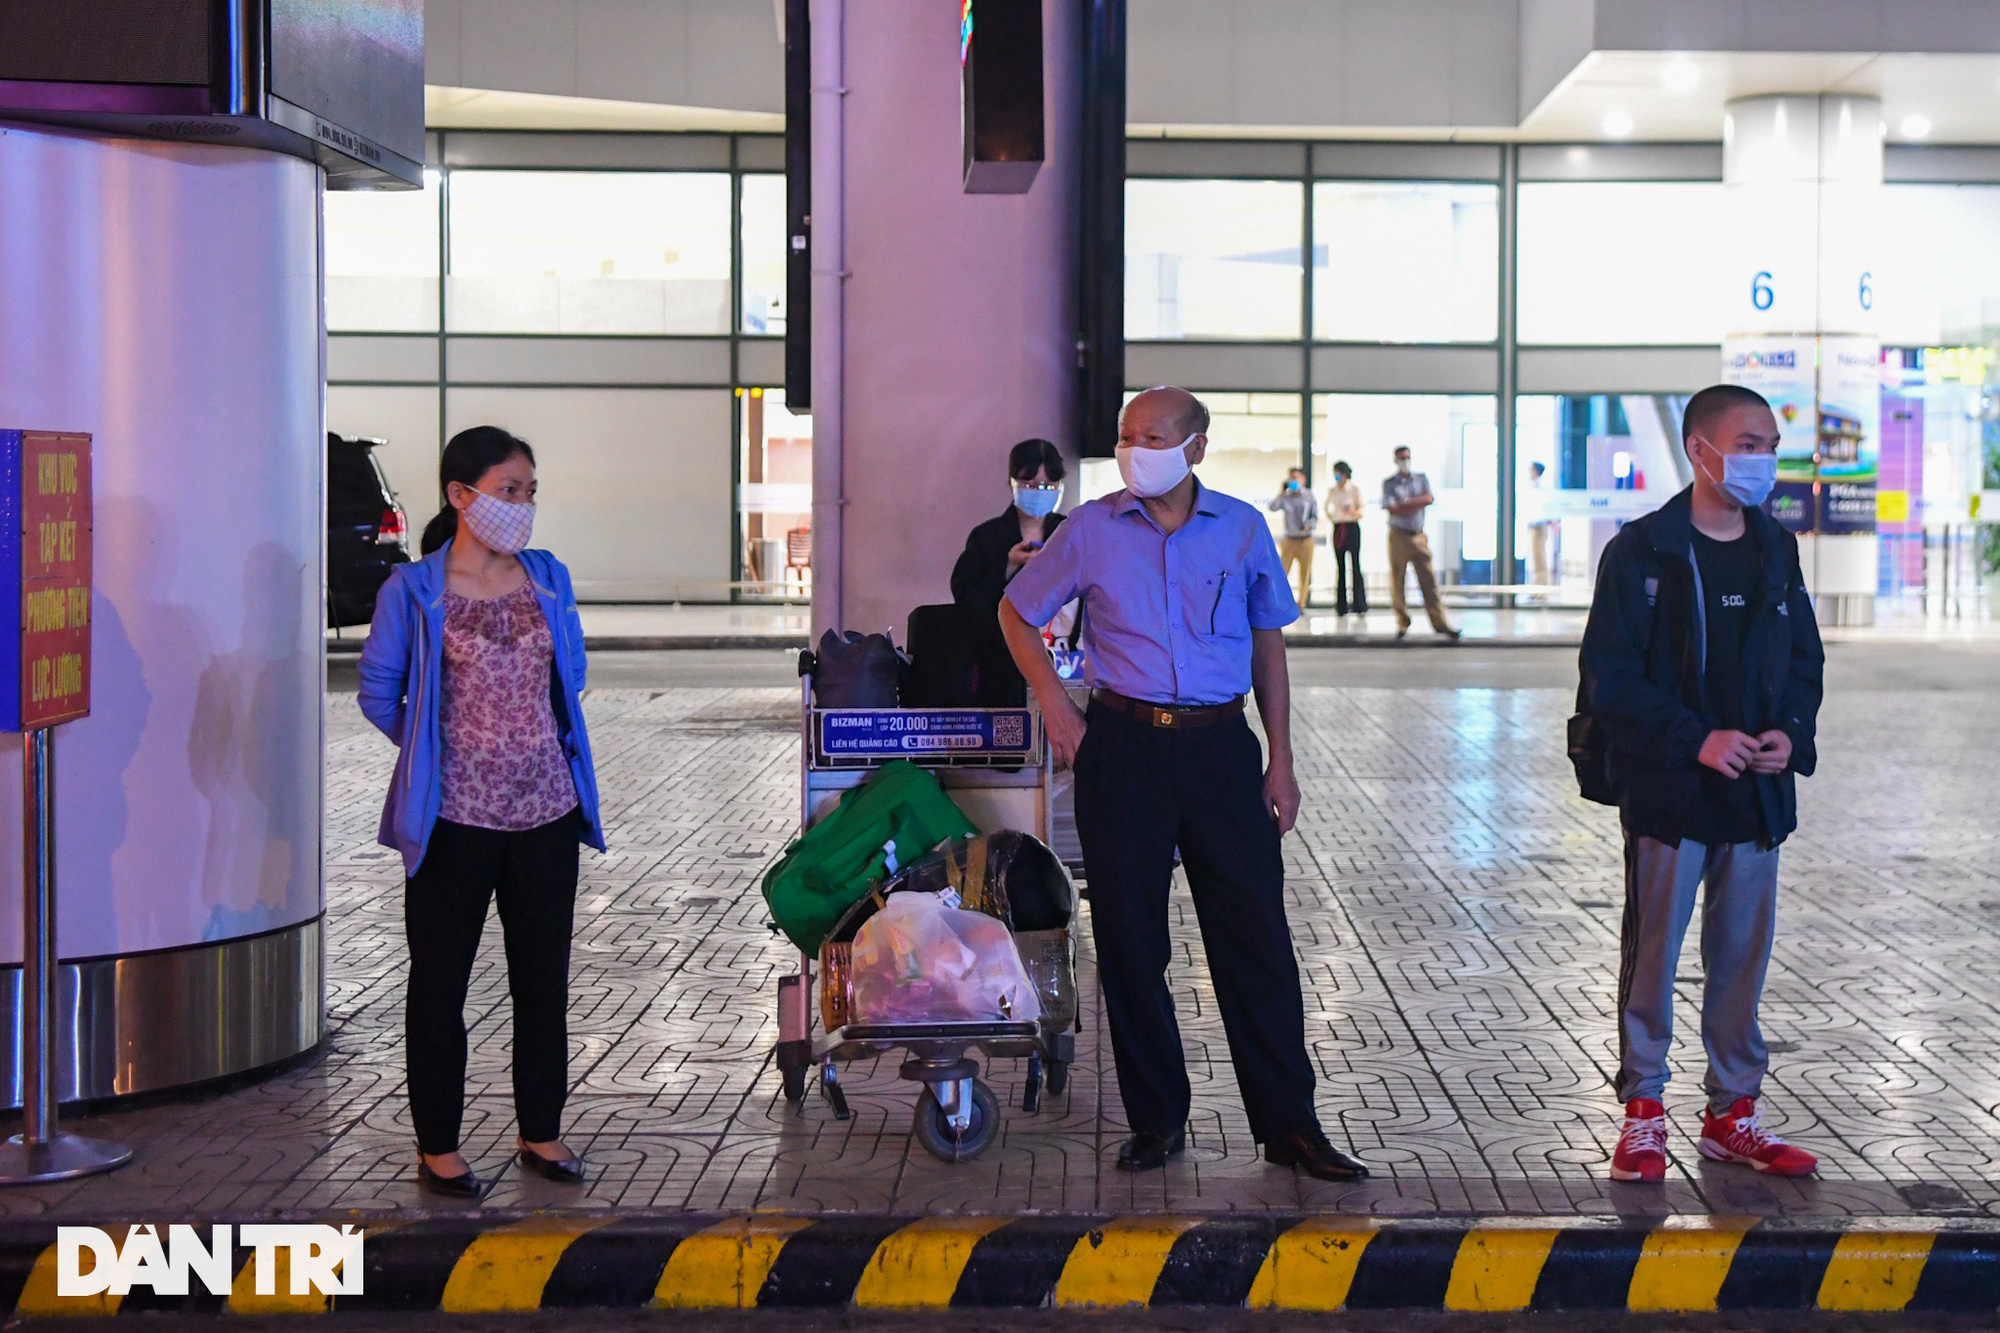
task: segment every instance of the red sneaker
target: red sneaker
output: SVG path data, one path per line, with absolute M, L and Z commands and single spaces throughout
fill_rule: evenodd
M 1818 1163 L 1815 1156 L 1786 1142 L 1761 1126 L 1756 1102 L 1751 1097 L 1739 1098 L 1721 1117 L 1706 1111 L 1698 1151 L 1710 1160 L 1748 1165 L 1760 1172 L 1787 1177 L 1803 1177 L 1815 1174 Z
M 1640 1098 L 1627 1103 L 1620 1136 L 1611 1160 L 1610 1175 L 1613 1180 L 1658 1183 L 1663 1182 L 1666 1165 L 1666 1141 L 1667 1129 L 1662 1104 L 1657 1100 Z

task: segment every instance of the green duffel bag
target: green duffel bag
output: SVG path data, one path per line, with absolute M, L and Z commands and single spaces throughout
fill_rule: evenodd
M 933 775 L 905 760 L 888 762 L 867 781 L 844 794 L 837 805 L 795 840 L 763 880 L 763 893 L 775 922 L 796 946 L 815 953 L 842 914 L 900 867 L 915 861 L 942 843 L 978 832 L 944 792 Z

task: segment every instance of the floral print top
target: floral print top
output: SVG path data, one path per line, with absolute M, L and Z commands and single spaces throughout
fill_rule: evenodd
M 439 723 L 442 741 L 440 817 L 454 823 L 502 831 L 526 830 L 553 822 L 578 806 L 578 798 L 554 717 L 550 685 L 554 641 L 532 584 L 524 582 L 521 588 L 497 598 L 470 599 L 446 590 Z

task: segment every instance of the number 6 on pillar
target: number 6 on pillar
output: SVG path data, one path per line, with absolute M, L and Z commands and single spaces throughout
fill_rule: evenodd
M 0 732 L 30 732 L 85 717 L 90 713 L 92 542 L 91 442 L 89 434 L 0 429 Z

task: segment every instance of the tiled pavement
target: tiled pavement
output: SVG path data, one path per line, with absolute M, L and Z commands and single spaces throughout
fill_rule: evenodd
M 1835 694 L 1823 723 L 1823 775 L 1804 784 L 1805 830 L 1786 850 L 1780 936 L 1765 1011 L 1775 1057 L 1767 1115 L 1825 1159 L 1819 1181 L 1789 1184 L 1700 1163 L 1687 1132 L 1698 1108 L 1699 1044 L 1681 1042 L 1670 1101 L 1678 1166 L 1665 1189 L 1607 1184 L 1603 1165 L 1616 1128 L 1609 1090 L 1619 891 L 1616 817 L 1574 799 L 1559 738 L 1570 701 L 1562 690 L 1303 688 L 1297 701 L 1306 813 L 1286 852 L 1324 1118 L 1379 1168 L 1361 1186 L 1325 1186 L 1257 1162 L 1234 1091 L 1190 913 L 1179 919 L 1179 1000 L 1197 1095 L 1190 1152 L 1166 1172 L 1133 1179 L 1110 1168 L 1121 1126 L 1105 1043 L 1086 979 L 1085 1027 L 1071 1090 L 1034 1117 L 1009 1109 L 999 1143 L 979 1162 L 937 1164 L 909 1138 L 913 1090 L 886 1067 L 848 1072 L 854 1120 L 839 1124 L 817 1098 L 790 1114 L 769 1061 L 775 976 L 792 962 L 766 925 L 757 876 L 794 830 L 797 696 L 784 689 L 601 690 L 588 700 L 615 850 L 587 860 L 576 943 L 569 1143 L 589 1155 L 592 1183 L 568 1190 L 501 1169 L 513 1133 L 505 1074 L 509 1026 L 494 924 L 476 977 L 467 1152 L 501 1178 L 488 1206 L 934 1210 L 1315 1209 L 1388 1212 L 2000 1214 L 1999 826 L 2000 726 L 1992 695 Z M 0 1193 L 0 1212 L 80 1215 L 420 1208 L 402 1086 L 400 880 L 396 861 L 371 841 L 390 750 L 339 694 L 330 701 L 329 921 L 330 1042 L 319 1061 L 229 1096 L 110 1114 L 96 1124 L 137 1147 L 137 1162 L 110 1178 Z M 1684 1031 L 1695 1022 L 1701 963 L 1692 942 L 1681 969 Z M 1018 1100 L 1018 1067 L 1001 1064 L 991 1079 L 1006 1106 Z

